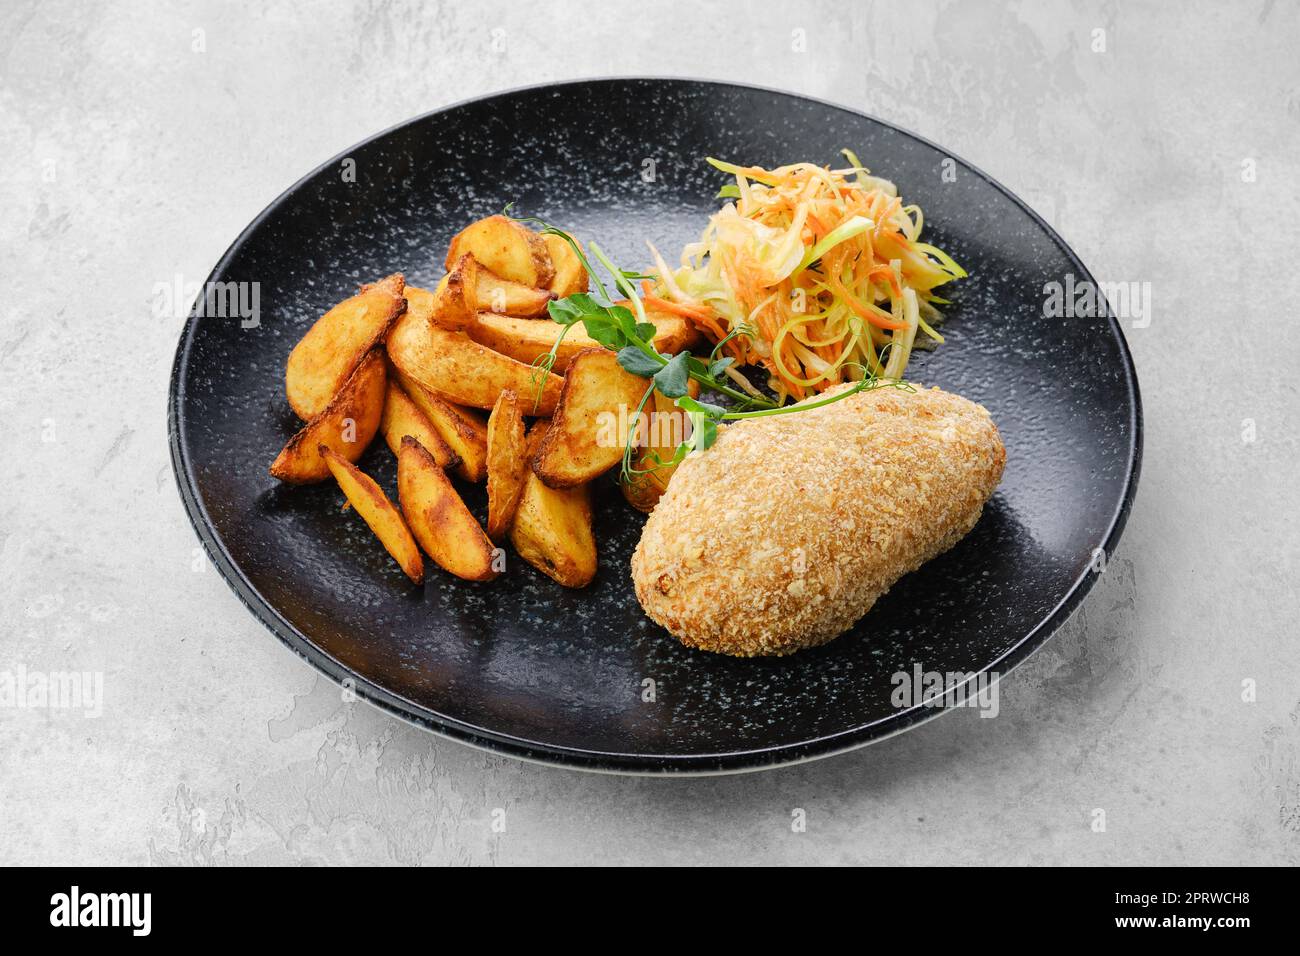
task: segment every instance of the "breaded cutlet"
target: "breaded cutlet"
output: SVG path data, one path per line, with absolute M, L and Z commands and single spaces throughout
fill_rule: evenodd
M 1002 476 L 1006 451 L 991 417 L 982 406 L 954 394 L 918 387 L 878 387 L 820 408 L 738 422 L 724 428 L 713 447 L 684 460 L 646 524 L 631 562 L 635 591 L 647 614 L 690 647 L 737 656 L 782 655 L 829 641 L 852 626 L 902 576 L 954 545 L 974 526 Z

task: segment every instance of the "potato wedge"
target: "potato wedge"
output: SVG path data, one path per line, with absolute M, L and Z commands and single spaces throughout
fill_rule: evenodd
M 401 514 L 375 481 L 350 462 L 322 443 L 318 450 L 348 501 L 365 522 L 408 577 L 417 585 L 423 582 L 423 560 L 413 535 Z
M 319 318 L 292 350 L 287 361 L 285 380 L 286 393 L 290 406 L 299 417 L 309 421 L 323 411 L 366 353 L 378 343 L 405 309 L 403 277 L 399 272 L 379 282 L 365 286 L 360 293 L 336 305 Z
M 544 574 L 566 587 L 581 588 L 590 583 L 597 570 L 597 550 L 592 528 L 592 513 L 588 485 L 559 489 L 547 487 L 531 470 L 527 475 L 510 532 L 511 542 L 520 556 Z
M 323 444 L 352 463 L 360 457 L 378 430 L 385 402 L 386 370 L 382 348 L 376 348 L 367 353 L 324 410 L 290 439 L 270 467 L 271 475 L 292 485 L 322 481 L 330 476 L 330 471 L 318 448 Z
M 568 488 L 589 482 L 621 461 L 628 434 L 649 381 L 626 371 L 619 364 L 615 353 L 602 347 L 579 352 L 570 364 L 552 422 L 532 461 L 532 469 L 544 483 L 553 488 Z
M 424 321 L 432 321 L 432 316 L 438 291 L 437 287 L 433 290 L 407 285 L 404 291 L 407 306 L 406 317 L 416 317 Z
M 443 470 L 415 438 L 405 436 L 398 457 L 398 487 L 400 504 L 415 538 L 427 554 L 441 567 L 460 578 L 475 581 L 492 580 L 499 572 L 496 549 L 463 502 Z
M 524 424 L 520 401 L 512 390 L 503 390 L 488 420 L 487 431 L 487 480 L 488 514 L 487 533 L 492 540 L 500 540 L 509 530 L 529 467 Z
M 548 288 L 559 297 L 588 292 L 589 288 L 589 276 L 581 261 L 565 239 L 552 234 L 541 236 L 547 247 L 554 269 L 554 275 Z
M 482 272 L 472 255 L 465 254 L 457 261 L 453 270 L 443 277 L 432 292 L 414 287 L 408 287 L 406 291 L 408 310 L 443 328 L 454 331 L 463 330 L 475 321 L 475 316 L 478 309 L 478 276 Z
M 548 352 L 563 328 L 554 322 L 532 320 L 480 312 L 474 325 L 467 330 L 468 335 L 477 342 L 528 366 Z M 664 313 L 647 312 L 647 319 L 659 329 L 653 343 L 660 352 L 675 354 L 691 346 L 699 337 L 686 319 Z M 564 374 L 575 354 L 600 345 L 588 335 L 580 324 L 572 327 L 561 342 L 553 369 L 555 373 Z
M 441 468 L 453 469 L 461 465 L 460 457 L 441 436 L 439 432 L 396 380 L 401 373 L 392 372 L 389 377 L 380 429 L 394 455 L 399 455 L 402 437 L 409 435 L 417 439 L 430 453 Z
M 646 423 L 645 439 L 634 459 L 636 468 L 648 472 L 636 475 L 632 481 L 619 483 L 625 500 L 636 509 L 648 513 L 654 509 L 678 466 L 674 464 L 656 465 L 655 454 L 659 461 L 668 462 L 672 460 L 679 446 L 687 437 L 687 417 L 671 399 L 656 391 L 649 419 Z M 700 389 L 697 381 L 691 380 L 689 384 L 691 397 L 698 397 Z
M 417 409 L 432 426 L 443 443 L 450 448 L 458 460 L 454 470 L 465 479 L 474 482 L 483 481 L 487 475 L 487 427 L 481 416 L 471 410 L 448 403 L 399 371 L 398 376 L 405 394 L 409 397 Z
M 462 255 L 469 253 L 484 267 L 502 278 L 536 288 L 547 288 L 554 275 L 554 270 L 546 244 L 541 236 L 521 224 L 501 215 L 494 215 L 473 223 L 452 238 L 444 266 L 449 272 Z
M 465 333 L 449 331 L 412 315 L 399 318 L 387 336 L 389 358 L 407 380 L 415 381 L 450 403 L 491 410 L 502 390 L 509 388 L 526 401 L 526 413 L 548 417 L 553 411 L 564 381 L 559 376 L 541 371 L 472 340 Z
M 486 312 L 522 317 L 546 317 L 548 304 L 557 298 L 557 294 L 550 290 L 531 287 L 504 279 L 485 269 L 478 269 L 476 293 L 479 309 Z

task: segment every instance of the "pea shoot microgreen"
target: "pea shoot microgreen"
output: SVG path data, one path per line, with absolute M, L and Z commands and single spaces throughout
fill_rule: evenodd
M 562 327 L 550 351 L 533 362 L 539 403 L 547 374 L 554 367 L 560 345 L 570 328 L 581 322 L 588 336 L 617 355 L 618 362 L 627 372 L 650 381 L 629 423 L 619 480 L 631 483 L 660 468 L 680 463 L 688 454 L 709 449 L 716 441 L 721 423 L 792 413 L 825 406 L 866 390 L 884 386 L 912 389 L 907 383 L 880 378 L 871 370 L 854 363 L 852 367 L 862 376 L 849 387 L 832 395 L 783 406 L 771 398 L 739 389 L 726 376 L 735 358 L 719 355 L 727 343 L 737 337 L 753 337 L 754 330 L 743 324 L 734 327 L 704 359 L 684 350 L 674 355 L 659 352 L 653 345 L 657 326 L 647 321 L 644 305 L 633 283 L 659 276 L 618 268 L 594 240 L 588 244 L 592 255 L 600 264 L 628 305 L 612 302 L 608 288 L 580 245 L 566 232 L 537 217 L 513 217 L 510 203 L 502 212 L 519 222 L 536 225 L 542 235 L 554 235 L 568 243 L 590 276 L 596 291 L 571 295 L 548 303 L 549 318 Z M 691 431 L 667 462 L 655 451 L 648 451 L 641 461 L 653 465 L 643 469 L 634 464 L 637 428 L 656 391 L 670 400 L 687 415 Z M 733 400 L 730 408 L 693 398 L 689 393 L 691 379 L 698 383 L 702 393 L 711 392 Z

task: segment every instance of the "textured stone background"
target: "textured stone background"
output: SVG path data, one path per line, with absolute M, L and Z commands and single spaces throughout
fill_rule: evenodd
M 877 863 L 1294 863 L 1300 860 L 1300 665 L 1296 658 L 1298 360 L 1296 251 L 1300 244 L 1300 11 L 1287 4 L 904 4 L 786 3 L 746 15 L 722 3 L 419 4 L 296 5 L 10 2 L 0 11 L 0 420 L 4 421 L 0 511 L 0 669 L 103 671 L 104 715 L 0 707 L 0 863 L 190 863 L 864 862 Z M 155 283 L 201 280 L 242 226 L 297 177 L 364 136 L 442 104 L 520 84 L 607 74 L 691 75 L 764 83 L 857 106 L 936 140 L 999 178 L 1053 221 L 1101 279 L 1151 282 L 1154 320 L 1129 332 L 1147 405 L 1144 480 L 1122 546 L 1086 604 L 1051 643 L 1001 684 L 1002 716 L 982 721 L 968 709 L 852 755 L 757 775 L 696 781 L 579 775 L 490 756 L 427 735 L 341 695 L 258 625 L 213 571 L 190 571 L 195 539 L 175 491 L 166 445 L 166 385 L 181 321 L 153 315 Z M 792 809 L 807 810 L 807 832 L 791 832 Z M 506 832 L 490 828 L 495 808 L 506 810 Z M 1242 701 L 1245 679 L 1257 682 L 1257 701 Z

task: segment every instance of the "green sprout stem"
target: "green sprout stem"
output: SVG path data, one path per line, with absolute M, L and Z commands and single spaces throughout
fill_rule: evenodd
M 909 392 L 914 390 L 910 383 L 900 381 L 884 380 L 871 375 L 857 381 L 848 389 L 834 395 L 821 398 L 814 401 L 805 401 L 776 408 L 741 412 L 727 412 L 720 416 L 723 420 L 742 420 L 809 410 L 829 405 L 863 391 L 884 387 L 895 387 Z

